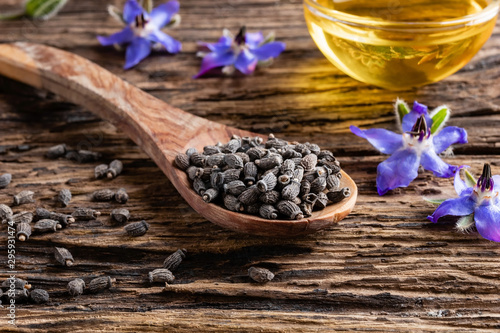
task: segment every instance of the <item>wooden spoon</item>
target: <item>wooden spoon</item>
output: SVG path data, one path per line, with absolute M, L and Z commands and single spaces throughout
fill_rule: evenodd
M 97 115 L 110 122 L 125 133 L 153 159 L 191 207 L 208 220 L 218 225 L 238 232 L 275 237 L 285 237 L 314 232 L 339 221 L 349 214 L 355 204 L 357 196 L 357 186 L 346 173 L 342 173 L 341 187 L 350 187 L 351 196 L 339 203 L 330 205 L 325 209 L 314 213 L 311 217 L 298 220 L 269 220 L 246 214 L 232 212 L 214 204 L 207 204 L 193 190 L 185 173 L 173 166 L 174 156 L 190 147 L 194 147 L 201 151 L 204 145 L 228 142 L 233 134 L 241 136 L 256 136 L 256 134 L 227 126 L 198 117 L 174 107 L 152 96 L 97 65 L 79 56 L 54 48 L 37 44 L 20 42 L 20 43 L 0 45 L 0 74 L 38 88 L 45 89 L 59 95 L 72 102 L 84 106 Z

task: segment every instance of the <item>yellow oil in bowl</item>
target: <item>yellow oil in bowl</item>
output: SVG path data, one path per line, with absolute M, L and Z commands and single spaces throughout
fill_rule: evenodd
M 487 40 L 491 34 L 496 22 L 500 0 L 304 0 L 305 17 L 310 34 L 321 51 L 336 67 L 357 80 L 393 90 L 399 90 L 428 84 L 441 80 L 462 68 L 477 52 Z

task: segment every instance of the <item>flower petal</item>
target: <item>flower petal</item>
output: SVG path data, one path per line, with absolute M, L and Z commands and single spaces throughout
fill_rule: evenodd
M 181 49 L 182 45 L 180 44 L 182 43 L 177 40 L 159 30 L 156 30 L 149 35 L 149 37 L 152 41 L 160 43 L 164 46 L 169 53 L 178 53 Z
M 198 78 L 210 70 L 218 67 L 227 66 L 233 64 L 235 60 L 235 56 L 232 52 L 228 52 L 221 54 L 216 53 L 212 52 L 203 57 L 201 67 L 199 73 L 193 78 Z
M 262 33 L 261 32 L 258 32 L 254 33 L 246 33 L 245 36 L 245 43 L 251 48 L 256 48 L 258 47 L 260 43 L 264 41 L 264 37 Z
M 391 154 L 403 146 L 403 140 L 402 135 L 395 133 L 385 129 L 377 128 L 362 130 L 355 126 L 351 125 L 350 128 L 351 132 L 356 135 L 367 140 L 377 149 L 381 152 L 385 154 Z
M 124 6 L 123 14 L 123 18 L 126 23 L 129 24 L 133 22 L 135 20 L 136 16 L 140 15 L 145 12 L 144 11 L 144 10 L 139 3 L 135 0 L 128 0 Z
M 453 165 L 450 165 L 441 160 L 441 158 L 432 150 L 427 150 L 422 153 L 421 158 L 421 163 L 425 170 L 428 170 L 433 172 L 435 176 L 443 178 L 447 178 L 452 176 L 457 171 L 458 167 Z
M 418 157 L 412 150 L 402 149 L 397 151 L 390 157 L 386 160 L 378 165 L 377 170 L 377 188 L 379 195 L 383 195 L 388 192 L 388 191 L 398 187 L 407 187 L 417 176 L 420 159 Z
M 150 14 L 150 24 L 154 25 L 155 27 L 159 29 L 163 27 L 168 24 L 171 20 L 172 16 L 178 12 L 180 6 L 178 1 L 174 0 L 160 5 L 153 9 Z
M 483 238 L 493 241 L 500 242 L 500 207 L 491 204 L 489 205 L 484 205 L 478 206 L 475 210 L 474 218 L 476 223 L 476 228 Z
M 126 53 L 126 63 L 123 69 L 128 69 L 136 65 L 150 54 L 151 50 L 151 42 L 143 38 L 135 38 L 127 48 Z
M 494 175 L 492 178 L 494 183 L 493 190 L 495 192 L 500 192 L 500 175 Z
M 266 60 L 270 58 L 274 58 L 280 55 L 280 53 L 284 51 L 286 46 L 285 43 L 281 42 L 272 42 L 265 44 L 255 49 L 251 49 L 250 52 L 256 56 L 260 61 Z
M 439 154 L 448 148 L 451 144 L 463 144 L 468 142 L 467 137 L 467 133 L 465 129 L 453 126 L 449 126 L 442 129 L 438 134 L 433 137 L 434 150 Z
M 227 52 L 229 48 L 230 48 L 232 43 L 232 39 L 230 37 L 226 36 L 222 36 L 217 43 L 198 42 L 198 45 L 208 48 L 209 50 L 213 52 L 222 53 Z
M 449 199 L 445 201 L 440 205 L 438 207 L 432 215 L 428 216 L 429 220 L 435 223 L 438 222 L 439 218 L 450 215 L 453 216 L 465 216 L 470 214 L 474 212 L 475 200 L 470 196 L 464 196 L 457 198 Z
M 258 60 L 254 55 L 247 50 L 245 48 L 238 56 L 234 64 L 236 68 L 237 69 L 241 72 L 246 75 L 250 74 L 254 71 L 257 64 Z
M 116 44 L 123 44 L 131 42 L 134 36 L 134 34 L 131 28 L 127 27 L 122 30 L 118 32 L 107 37 L 99 36 L 97 38 L 101 45 L 106 46 Z
M 417 120 L 421 115 L 425 115 L 425 119 L 427 124 L 428 129 L 432 126 L 432 119 L 429 115 L 427 110 L 427 106 L 426 106 L 415 101 L 413 107 L 412 111 L 404 116 L 402 122 L 402 126 L 403 132 L 411 131 L 414 125 Z

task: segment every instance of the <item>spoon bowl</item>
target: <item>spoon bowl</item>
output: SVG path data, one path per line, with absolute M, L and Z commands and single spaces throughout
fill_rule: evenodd
M 357 196 L 357 187 L 350 177 L 342 171 L 341 187 L 350 187 L 351 196 L 339 203 L 330 205 L 323 210 L 316 212 L 310 217 L 298 220 L 269 220 L 251 215 L 233 212 L 214 204 L 208 204 L 193 190 L 185 172 L 172 165 L 176 155 L 192 147 L 202 150 L 203 146 L 219 142 L 228 142 L 233 135 L 246 136 L 259 136 L 257 134 L 224 125 L 201 118 L 174 107 L 160 100 L 132 85 L 92 62 L 74 54 L 51 47 L 38 44 L 20 42 L 0 45 L 0 74 L 10 78 L 41 89 L 45 89 L 61 96 L 71 102 L 84 106 L 93 113 L 110 122 L 125 133 L 151 157 L 169 179 L 189 205 L 208 220 L 222 227 L 239 232 L 263 236 L 286 237 L 315 232 L 339 221 L 349 214 L 355 204 Z

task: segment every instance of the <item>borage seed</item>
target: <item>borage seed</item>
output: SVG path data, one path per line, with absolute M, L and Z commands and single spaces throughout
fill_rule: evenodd
M 71 253 L 66 248 L 62 248 L 56 247 L 55 248 L 54 252 L 55 258 L 61 265 L 69 267 L 74 265 L 74 259 Z
M 215 188 L 210 188 L 203 193 L 202 198 L 205 202 L 209 203 L 213 201 L 217 198 L 219 194 L 219 190 Z
M 256 185 L 253 185 L 238 196 L 238 200 L 245 205 L 250 205 L 256 203 L 259 199 L 261 192 L 257 187 Z
M 0 176 L 0 189 L 2 189 L 8 186 L 11 182 L 12 178 L 11 174 L 7 173 Z
M 274 206 L 265 204 L 265 205 L 260 206 L 259 212 L 260 216 L 266 219 L 277 219 L 278 215 L 278 211 Z
M 109 179 L 113 179 L 115 178 L 122 173 L 123 169 L 123 164 L 120 160 L 116 159 L 111 162 L 107 171 L 107 178 Z
M 116 279 L 112 278 L 109 276 L 102 276 L 104 277 L 99 277 L 92 280 L 90 282 L 88 285 L 87 289 L 89 293 L 98 293 L 111 288 L 116 281 Z
M 228 194 L 230 194 L 236 196 L 240 195 L 246 188 L 245 184 L 241 181 L 239 180 L 235 180 L 223 185 L 224 192 Z
M 185 154 L 181 154 L 178 154 L 175 159 L 175 163 L 178 168 L 182 170 L 186 170 L 190 165 L 190 161 L 189 157 Z
M 96 179 L 100 179 L 106 177 L 109 166 L 106 164 L 101 164 L 97 166 L 96 166 L 94 170 L 94 174 Z
M 76 220 L 81 220 L 85 221 L 94 220 L 98 218 L 101 214 L 100 212 L 92 209 L 86 208 L 78 208 L 70 215 Z
M 27 211 L 23 211 L 12 216 L 11 219 L 14 224 L 25 223 L 31 223 L 33 220 L 33 215 L 32 213 Z
M 15 277 L 17 278 L 9 278 L 3 281 L 1 285 L 2 288 L 15 289 L 25 289 L 29 290 L 32 286 L 25 280 Z
M 129 224 L 124 227 L 124 229 L 128 235 L 134 237 L 138 237 L 144 235 L 148 230 L 150 226 L 149 225 L 146 221 L 142 220 L 142 221 Z
M 38 221 L 34 224 L 33 229 L 36 232 L 41 233 L 50 232 L 54 232 L 62 228 L 61 224 L 57 221 L 49 219 L 43 219 Z
M 179 249 L 173 253 L 166 258 L 163 263 L 163 268 L 170 270 L 172 272 L 176 270 L 186 256 L 187 250 L 185 249 Z
M 301 219 L 303 218 L 303 214 L 298 206 L 294 202 L 287 200 L 283 200 L 279 202 L 278 201 L 277 207 L 278 211 L 283 215 L 291 219 Z
M 19 241 L 24 241 L 28 240 L 31 235 L 32 231 L 31 225 L 28 223 L 18 223 L 20 224 L 16 224 L 16 236 Z
M 160 282 L 167 283 L 172 283 L 175 279 L 175 277 L 170 270 L 163 268 L 159 268 L 161 269 L 156 269 L 148 273 L 148 276 L 150 283 Z
M 258 173 L 258 169 L 255 163 L 253 162 L 249 162 L 245 164 L 244 169 L 244 181 L 247 186 L 250 186 L 255 184 L 256 178 Z
M 8 206 L 4 204 L 0 204 L 0 219 L 2 222 L 2 223 L 6 222 L 11 219 L 12 219 L 13 215 L 12 209 Z
M 317 193 L 317 200 L 315 201 L 314 208 L 323 209 L 327 206 L 328 202 L 328 199 L 326 194 L 322 192 L 318 192 L 320 193 Z
M 116 201 L 121 204 L 125 204 L 129 200 L 129 196 L 125 189 L 123 188 L 119 188 L 116 192 L 114 198 L 115 196 L 115 201 Z
M 30 292 L 29 297 L 31 301 L 37 304 L 41 304 L 46 303 L 49 301 L 49 295 L 47 291 L 42 289 L 35 289 Z
M 264 203 L 267 204 L 273 205 L 277 203 L 280 199 L 281 198 L 281 194 L 279 192 L 272 190 L 274 191 L 270 191 L 263 193 L 259 196 L 259 200 Z
M 318 193 L 324 191 L 327 185 L 327 182 L 325 177 L 317 177 L 312 183 L 311 181 L 310 192 L 314 193 Z
M 20 205 L 30 203 L 34 203 L 35 201 L 33 198 L 34 192 L 28 190 L 24 190 L 14 196 L 14 205 Z
M 130 217 L 130 214 L 128 210 L 124 208 L 117 208 L 119 209 L 115 209 L 110 213 L 111 219 L 119 223 L 123 224 L 127 222 Z
M 270 271 L 268 269 L 256 267 L 250 267 L 248 270 L 248 274 L 251 279 L 256 282 L 261 283 L 266 283 L 270 281 L 274 278 L 274 274 Z
M 59 144 L 48 149 L 47 154 L 46 152 L 47 157 L 53 159 L 61 157 L 65 155 L 67 151 L 66 145 L 64 144 Z
M 115 196 L 115 191 L 113 191 L 109 189 L 101 189 L 103 190 L 98 190 L 93 192 L 91 196 L 92 200 L 98 202 L 104 202 L 113 200 L 113 199 Z
M 71 296 L 75 297 L 83 294 L 85 286 L 85 282 L 82 279 L 78 278 L 69 282 L 67 286 L 68 291 Z
M 273 190 L 277 184 L 277 180 L 276 176 L 272 173 L 268 173 L 259 180 L 256 185 L 260 192 L 265 192 Z
M 351 193 L 349 188 L 347 187 L 345 187 L 338 191 L 335 191 L 329 192 L 326 194 L 329 200 L 333 203 L 337 203 L 341 201 L 346 198 L 350 197 Z
M 282 192 L 281 194 L 283 199 L 288 200 L 292 200 L 298 196 L 300 191 L 300 184 L 296 181 L 295 180 L 290 183 L 290 184 L 283 188 Z
M 228 210 L 237 212 L 243 210 L 243 208 L 240 201 L 234 196 L 229 194 L 225 194 L 223 199 L 224 205 Z
M 63 207 L 67 207 L 72 198 L 72 195 L 70 190 L 68 189 L 63 189 L 59 192 L 58 196 L 58 200 L 62 205 Z

